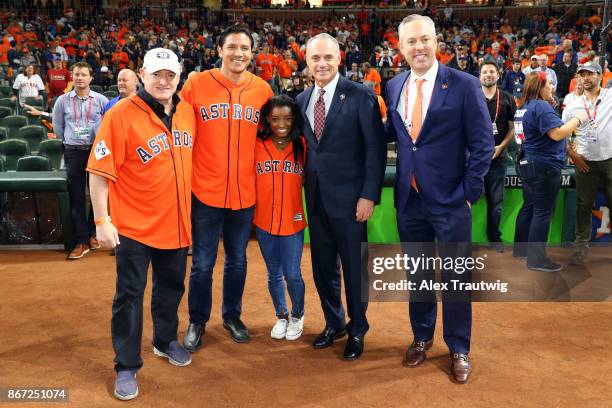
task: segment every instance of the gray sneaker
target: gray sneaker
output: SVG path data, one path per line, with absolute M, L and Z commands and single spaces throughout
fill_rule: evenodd
M 115 384 L 114 395 L 117 399 L 122 400 L 129 400 L 133 399 L 137 397 L 139 392 L 138 385 L 136 378 L 136 370 L 123 370 L 117 372 Z
M 188 351 L 175 340 L 169 344 L 168 348 L 164 351 L 159 350 L 155 346 L 153 349 L 155 355 L 162 357 L 167 358 L 170 363 L 176 366 L 187 366 L 192 362 L 191 355 Z

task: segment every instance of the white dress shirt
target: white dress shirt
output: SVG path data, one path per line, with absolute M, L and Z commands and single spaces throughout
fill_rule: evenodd
M 423 96 L 422 101 L 422 123 L 424 123 L 428 108 L 431 100 L 439 65 L 436 59 L 431 68 L 421 77 L 417 76 L 412 70 L 407 80 L 408 86 L 408 109 L 406 114 L 405 104 L 406 94 L 406 83 L 403 85 L 398 104 L 397 110 L 406 125 L 411 121 L 412 113 L 417 95 L 417 90 L 416 79 L 424 79 L 422 86 L 422 92 Z
M 562 119 L 565 123 L 573 117 L 579 112 L 585 112 L 584 105 L 589 110 L 589 114 L 593 117 L 597 108 L 595 121 L 597 127 L 593 128 L 588 119 L 579 127 L 575 131 L 576 137 L 575 141 L 576 151 L 590 161 L 602 161 L 612 158 L 612 90 L 606 89 L 602 89 L 594 104 L 586 99 L 586 94 L 579 97 L 568 103 L 563 111 Z
M 336 73 L 336 76 L 324 87 L 325 93 L 323 97 L 325 104 L 325 110 L 326 118 L 329 111 L 337 85 L 339 78 L 339 73 Z M 306 112 L 307 117 L 312 129 L 314 130 L 314 108 L 315 104 L 319 97 L 319 91 L 320 87 L 315 83 L 308 106 Z

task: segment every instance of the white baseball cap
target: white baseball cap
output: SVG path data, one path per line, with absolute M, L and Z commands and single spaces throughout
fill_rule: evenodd
M 173 72 L 178 75 L 181 75 L 182 68 L 175 53 L 169 49 L 161 48 L 156 48 L 148 51 L 147 52 L 144 57 L 143 67 L 147 72 L 152 73 L 162 70 L 168 70 Z

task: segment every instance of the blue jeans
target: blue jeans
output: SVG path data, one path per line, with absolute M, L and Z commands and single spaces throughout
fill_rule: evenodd
M 487 202 L 487 234 L 489 242 L 501 242 L 501 238 L 500 225 L 502 210 L 504 195 L 504 187 L 506 172 L 506 162 L 505 157 L 501 156 L 491 162 L 490 168 L 484 179 L 485 195 Z
M 256 228 L 258 242 L 268 270 L 268 287 L 274 306 L 277 317 L 288 318 L 288 310 L 285 295 L 285 285 L 287 287 L 292 304 L 291 317 L 300 318 L 304 315 L 304 305 L 305 287 L 300 268 L 304 237 L 304 230 L 289 236 L 272 235 L 260 228 Z
M 246 249 L 250 235 L 253 218 L 254 207 L 238 210 L 210 207 L 200 201 L 192 194 L 192 218 L 193 250 L 192 265 L 190 275 L 188 303 L 189 307 L 190 321 L 194 323 L 206 324 L 210 317 L 212 298 L 212 275 L 217 256 L 219 239 L 222 231 L 225 257 L 223 284 L 222 316 L 224 320 L 231 318 L 239 318 L 241 313 L 241 306 L 247 268 Z
M 518 168 L 523 187 L 523 204 L 516 219 L 514 256 L 527 256 L 527 265 L 532 266 L 538 266 L 549 262 L 546 253 L 546 243 L 548 239 L 549 229 L 561 183 L 561 173 L 560 169 L 545 163 L 530 161 L 526 164 L 519 164 Z

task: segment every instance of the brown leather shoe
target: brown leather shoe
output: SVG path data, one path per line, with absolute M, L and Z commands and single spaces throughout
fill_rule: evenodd
M 426 341 L 413 341 L 413 342 L 408 349 L 405 356 L 404 365 L 412 368 L 417 366 L 424 362 L 426 358 L 426 351 L 430 349 L 433 343 L 433 339 Z
M 98 241 L 95 237 L 91 237 L 89 240 L 89 248 L 92 250 L 96 250 L 100 248 L 101 247 Z
M 461 384 L 463 384 L 467 382 L 470 375 L 472 367 L 469 358 L 467 354 L 457 353 L 451 354 L 451 373 L 455 381 Z
M 81 258 L 91 250 L 87 244 L 77 244 L 73 250 L 69 254 L 67 259 L 72 260 L 80 259 Z

